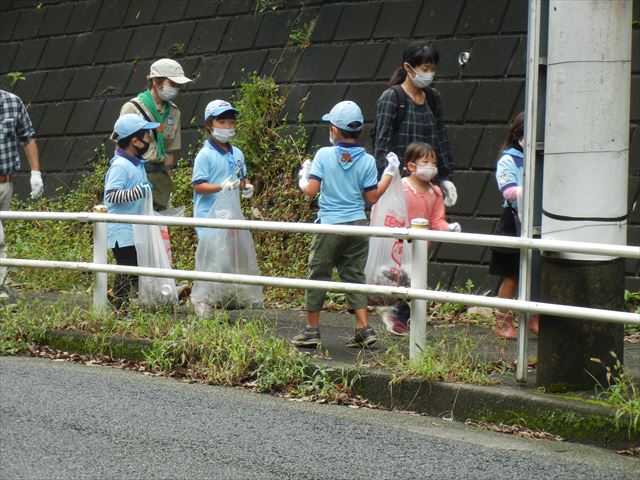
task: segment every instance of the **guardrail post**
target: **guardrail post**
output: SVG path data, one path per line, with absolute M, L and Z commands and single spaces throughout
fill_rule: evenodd
M 410 331 L 410 358 L 413 359 L 423 352 L 426 342 L 427 301 L 420 299 L 411 299 L 411 306 Z M 428 244 L 428 241 L 414 239 L 411 243 L 411 252 L 412 256 L 411 271 L 411 288 L 427 290 L 427 284 Z M 428 220 L 421 218 L 412 219 L 411 228 L 419 228 L 423 229 L 428 228 Z
M 93 263 L 98 264 L 107 264 L 107 224 L 100 222 L 94 222 L 93 249 Z M 101 272 L 95 272 L 94 276 L 93 309 L 100 309 L 107 306 L 107 273 Z M 93 207 L 93 213 L 107 213 L 107 208 L 103 205 L 98 205 Z

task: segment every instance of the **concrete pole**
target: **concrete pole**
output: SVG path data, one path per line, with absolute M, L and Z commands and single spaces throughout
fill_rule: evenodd
M 584 0 L 578 1 L 550 0 L 549 5 L 548 56 L 543 189 L 542 239 L 578 240 L 599 243 L 626 244 L 630 99 L 632 4 L 631 0 Z M 589 359 L 598 358 L 611 365 L 611 351 L 623 358 L 623 326 L 542 315 L 539 335 L 537 383 L 550 389 L 572 389 L 590 387 L 596 380 L 606 385 L 604 369 Z M 541 267 L 541 301 L 616 310 L 624 309 L 624 264 L 620 258 L 543 252 Z

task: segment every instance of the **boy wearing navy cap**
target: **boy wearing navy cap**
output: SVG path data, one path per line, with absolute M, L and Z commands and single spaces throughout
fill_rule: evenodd
M 159 123 L 149 122 L 135 114 L 124 114 L 116 121 L 111 138 L 118 144 L 105 177 L 105 186 L 104 203 L 109 214 L 141 214 L 143 205 L 142 198 L 151 193 L 144 166 L 143 156 L 149 148 L 149 138 L 150 130 L 158 128 Z M 118 265 L 138 266 L 132 224 L 108 223 L 107 230 L 108 248 L 111 248 Z M 124 313 L 129 296 L 137 278 L 129 275 L 116 274 L 110 300 L 119 314 Z
M 194 217 L 208 217 L 209 212 L 215 203 L 218 193 L 223 190 L 241 189 L 243 198 L 252 198 L 254 188 L 246 179 L 247 172 L 243 152 L 230 143 L 235 136 L 236 119 L 238 112 L 229 102 L 222 100 L 214 100 L 206 106 L 204 116 L 205 121 L 204 126 L 210 136 L 205 143 L 195 158 L 192 177 L 192 185 L 194 189 Z M 202 229 L 196 228 L 198 233 Z
M 320 192 L 318 220 L 323 224 L 334 224 L 366 226 L 365 199 L 373 205 L 387 188 L 399 166 L 399 161 L 391 160 L 378 184 L 375 159 L 356 142 L 363 129 L 363 117 L 359 106 L 350 100 L 335 104 L 330 113 L 323 115 L 322 120 L 330 122 L 330 147 L 323 147 L 316 153 L 313 162 L 305 161 L 299 173 L 299 187 L 309 198 Z M 314 236 L 311 247 L 308 278 L 314 280 L 331 281 L 333 268 L 336 268 L 341 281 L 362 284 L 366 283 L 364 270 L 368 254 L 369 238 L 319 233 Z M 305 309 L 307 313 L 307 327 L 291 340 L 294 345 L 302 347 L 316 347 L 320 344 L 319 319 L 327 291 L 305 290 Z M 347 302 L 349 310 L 354 312 L 356 321 L 354 334 L 347 347 L 368 347 L 377 341 L 376 331 L 368 324 L 367 294 L 347 293 Z

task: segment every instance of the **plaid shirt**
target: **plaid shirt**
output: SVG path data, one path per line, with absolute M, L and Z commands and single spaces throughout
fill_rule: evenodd
M 20 168 L 20 159 L 18 151 L 18 140 L 21 144 L 25 144 L 35 136 L 35 132 L 25 106 L 19 97 L 6 91 L 0 90 L 0 175 L 6 175 L 15 173 Z
M 395 117 L 398 104 L 395 93 L 390 89 L 385 90 L 377 101 L 375 155 L 379 176 L 387 165 L 386 154 L 391 151 L 397 154 L 401 163 L 401 168 L 404 167 L 404 154 L 408 145 L 413 142 L 422 142 L 430 144 L 435 148 L 437 153 L 438 175 L 440 179 L 451 179 L 454 170 L 452 155 L 444 121 L 442 103 L 440 94 L 436 89 L 431 88 L 435 95 L 435 113 L 431 110 L 426 102 L 422 105 L 416 105 L 407 95 L 406 108 L 406 114 L 397 132 L 393 131 Z

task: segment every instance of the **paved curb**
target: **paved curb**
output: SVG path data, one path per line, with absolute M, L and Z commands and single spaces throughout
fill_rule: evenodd
M 354 384 L 355 393 L 384 408 L 404 410 L 460 421 L 471 420 L 495 423 L 516 424 L 558 435 L 573 441 L 609 448 L 621 448 L 637 444 L 640 439 L 640 434 L 628 436 L 626 427 L 616 430 L 613 418 L 613 409 L 583 401 L 536 393 L 514 387 L 498 386 L 486 386 L 440 382 L 433 382 L 412 378 L 394 382 L 392 374 L 376 369 L 362 369 L 358 371 L 352 365 L 334 361 L 320 361 L 324 365 L 356 374 L 360 377 Z M 144 360 L 143 352 L 153 343 L 147 339 L 135 339 L 119 336 L 92 335 L 80 332 L 53 330 L 45 333 L 41 343 L 62 351 L 86 354 L 101 353 L 116 358 L 131 360 Z

